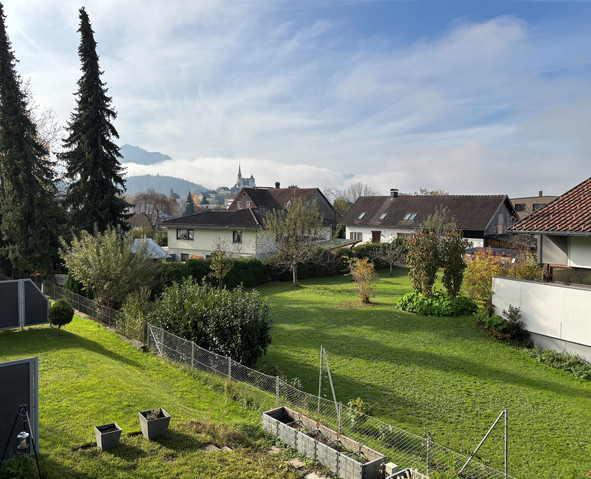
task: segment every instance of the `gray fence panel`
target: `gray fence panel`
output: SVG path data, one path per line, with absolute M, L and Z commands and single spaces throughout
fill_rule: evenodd
M 25 280 L 25 326 L 44 324 L 48 323 L 49 300 L 39 289 L 36 284 L 29 280 Z
M 18 281 L 2 281 L 0 284 L 0 329 L 19 328 L 18 286 Z
M 0 363 L 0 410 L 0 456 L 8 442 L 8 449 L 5 458 L 17 452 L 18 441 L 17 434 L 23 430 L 23 422 L 21 417 L 18 418 L 12 434 L 10 434 L 12 428 L 20 406 L 26 404 L 30 420 L 32 431 L 26 427 L 27 432 L 32 432 L 37 452 L 39 443 L 38 436 L 38 358 L 30 358 L 8 362 Z

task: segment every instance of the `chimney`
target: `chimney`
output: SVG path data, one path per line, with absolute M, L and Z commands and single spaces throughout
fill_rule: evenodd
M 543 195 L 543 191 L 541 190 L 539 190 L 539 197 L 542 197 Z
M 275 188 L 278 189 L 280 188 L 280 182 L 275 182 Z
M 390 195 L 391 199 L 399 197 L 398 196 L 398 189 L 391 189 L 390 191 Z

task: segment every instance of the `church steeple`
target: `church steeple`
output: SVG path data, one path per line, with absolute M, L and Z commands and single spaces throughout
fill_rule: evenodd
M 239 168 L 238 172 L 237 181 L 238 185 L 241 185 L 242 181 L 241 167 L 239 162 Z

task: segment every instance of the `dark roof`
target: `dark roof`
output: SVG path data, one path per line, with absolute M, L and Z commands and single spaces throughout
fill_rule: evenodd
M 485 231 L 500 206 L 505 202 L 510 211 L 514 215 L 514 209 L 506 195 L 446 195 L 432 196 L 410 195 L 393 197 L 387 196 L 371 196 L 359 198 L 351 207 L 341 220 L 341 224 L 350 225 L 396 227 L 405 227 L 410 228 L 420 225 L 430 215 L 434 214 L 437 208 L 446 207 L 455 221 L 458 229 L 466 231 Z M 409 214 L 417 214 L 411 219 L 403 219 Z M 365 213 L 361 219 L 360 216 Z
M 262 216 L 254 210 L 250 209 L 243 209 L 235 211 L 205 209 L 197 213 L 190 215 L 169 220 L 164 222 L 162 226 L 169 227 L 183 226 L 192 227 L 229 227 L 252 228 L 258 228 L 262 223 Z
M 252 199 L 257 208 L 266 208 L 267 210 L 276 209 L 281 209 L 286 207 L 288 201 L 298 198 L 307 202 L 319 188 L 255 188 L 243 187 L 234 200 L 234 202 L 239 200 L 243 191 Z
M 529 232 L 533 233 L 546 232 L 557 232 L 563 234 L 570 234 L 591 235 L 591 177 L 565 193 L 547 205 L 533 213 L 513 226 L 511 230 L 518 232 Z

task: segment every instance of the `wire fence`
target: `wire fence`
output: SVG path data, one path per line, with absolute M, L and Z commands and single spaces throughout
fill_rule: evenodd
M 419 436 L 352 409 L 340 402 L 336 402 L 304 392 L 278 376 L 271 376 L 245 366 L 227 357 L 209 351 L 192 342 L 174 335 L 154 325 L 138 328 L 137 324 L 125 321 L 119 311 L 101 306 L 91 300 L 46 281 L 42 285 L 43 292 L 54 299 L 67 298 L 78 311 L 130 338 L 146 343 L 151 351 L 162 357 L 226 379 L 223 390 L 230 398 L 240 403 L 243 407 L 261 412 L 284 405 L 340 433 L 386 455 L 387 461 L 428 476 L 445 478 L 458 477 L 455 473 L 469 460 L 468 456 L 453 451 L 434 442 L 429 434 Z M 473 458 L 461 474 L 463 479 L 516 479 Z

